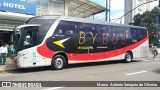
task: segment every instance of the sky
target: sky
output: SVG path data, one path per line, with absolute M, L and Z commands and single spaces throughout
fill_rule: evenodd
M 124 15 L 124 0 L 111 0 L 111 20 L 114 19 L 118 18 Z M 106 0 L 89 0 L 96 3 L 104 7 L 106 7 Z M 103 13 L 95 15 L 95 19 L 96 18 L 104 20 L 105 16 L 105 13 Z M 151 3 L 151 8 L 153 8 L 158 5 L 158 0 L 156 1 Z M 119 23 L 118 21 L 117 23 Z

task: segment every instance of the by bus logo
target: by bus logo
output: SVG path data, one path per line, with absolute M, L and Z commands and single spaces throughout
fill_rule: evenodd
M 2 87 L 11 87 L 11 82 L 2 82 Z

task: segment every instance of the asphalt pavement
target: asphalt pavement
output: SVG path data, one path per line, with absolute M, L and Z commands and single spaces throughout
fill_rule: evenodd
M 6 65 L 0 65 L 0 72 L 8 71 L 17 69 L 13 66 L 13 64 L 12 60 L 8 57 L 6 60 Z M 141 60 L 145 60 L 148 61 L 153 60 L 153 54 L 151 53 L 149 53 L 149 56 L 145 58 L 141 58 Z M 156 58 L 156 60 L 160 60 L 160 53 Z
M 0 74 L 0 81 L 53 81 L 51 82 L 57 81 L 130 81 L 160 81 L 160 55 L 157 56 L 157 60 L 153 60 L 152 58 L 152 54 L 150 53 L 148 57 L 135 60 L 133 62 L 129 63 L 124 63 L 121 61 L 113 61 L 94 63 L 79 64 L 75 64 L 69 65 L 67 69 L 57 71 L 53 70 L 49 67 L 30 68 L 18 70 L 16 70 L 11 66 L 13 66 L 11 61 L 8 57 L 7 61 L 7 65 L 0 66 L 1 69 Z M 159 90 L 160 87 L 95 87 L 67 87 L 63 84 L 56 87 L 49 87 L 29 88 L 0 88 L 0 90 L 49 90 L 98 90 Z M 85 83 L 81 82 L 82 86 Z

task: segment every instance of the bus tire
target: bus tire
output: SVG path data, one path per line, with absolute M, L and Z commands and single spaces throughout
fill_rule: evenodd
M 51 68 L 55 70 L 62 70 L 66 65 L 66 58 L 62 55 L 57 55 L 53 57 L 51 64 Z
M 132 60 L 132 54 L 129 52 L 128 51 L 125 55 L 124 63 L 125 62 L 126 63 L 130 63 Z

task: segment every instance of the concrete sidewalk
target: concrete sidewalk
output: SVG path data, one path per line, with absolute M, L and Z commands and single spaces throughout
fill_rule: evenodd
M 153 60 L 153 55 L 151 51 L 147 57 L 142 59 L 143 60 Z M 156 60 L 160 60 L 160 52 L 156 57 L 155 61 Z
M 6 65 L 0 65 L 0 72 L 9 71 L 10 70 L 14 70 L 15 68 L 12 63 L 12 60 L 10 58 L 6 58 Z

